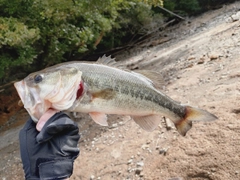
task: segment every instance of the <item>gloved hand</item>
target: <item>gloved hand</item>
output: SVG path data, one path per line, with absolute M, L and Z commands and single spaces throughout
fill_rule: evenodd
M 77 124 L 72 121 L 65 113 L 59 112 L 52 116 L 45 124 L 39 133 L 36 129 L 36 125 L 30 118 L 27 122 L 24 127 L 20 132 L 19 136 L 21 156 L 23 164 L 23 168 L 25 173 L 25 178 L 28 180 L 53 180 L 60 180 L 65 179 L 71 176 L 73 169 L 73 164 L 79 153 L 78 142 L 80 138 L 79 131 Z

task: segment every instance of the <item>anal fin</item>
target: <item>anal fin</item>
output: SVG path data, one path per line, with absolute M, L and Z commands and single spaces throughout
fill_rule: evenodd
M 132 116 L 133 120 L 143 129 L 149 132 L 153 131 L 160 123 L 161 120 L 158 115 L 149 115 L 147 116 Z
M 98 124 L 104 126 L 108 126 L 107 117 L 107 115 L 103 113 L 97 112 L 93 112 L 89 113 L 89 114 L 94 121 Z

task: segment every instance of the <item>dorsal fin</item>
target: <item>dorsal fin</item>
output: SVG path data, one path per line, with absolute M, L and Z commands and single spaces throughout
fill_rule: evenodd
M 143 78 L 149 83 L 153 86 L 158 89 L 164 89 L 165 84 L 163 76 L 159 72 L 150 70 L 136 70 L 133 72 L 137 75 L 142 77 Z
M 105 53 L 101 58 L 100 56 L 96 63 L 99 64 L 106 65 L 112 67 L 118 68 L 120 69 L 124 69 L 124 65 L 121 64 L 115 61 L 115 58 L 111 58 L 111 54 L 110 56 L 106 56 Z

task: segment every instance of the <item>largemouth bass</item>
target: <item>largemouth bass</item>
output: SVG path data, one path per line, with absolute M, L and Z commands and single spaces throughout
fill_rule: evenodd
M 109 57 L 104 56 L 95 63 L 88 63 L 75 61 L 59 64 L 31 74 L 21 81 L 14 84 L 23 103 L 25 108 L 35 122 L 50 108 L 53 108 L 61 111 L 66 110 L 66 111 L 88 113 L 95 122 L 103 126 L 107 126 L 107 114 L 112 114 L 129 115 L 142 128 L 147 131 L 153 131 L 159 124 L 162 116 L 168 117 L 175 125 L 179 133 L 184 136 L 192 126 L 192 121 L 211 121 L 217 119 L 216 116 L 204 110 L 193 107 L 180 104 L 161 92 L 158 88 L 159 84 L 158 79 L 159 74 L 155 72 L 145 71 L 134 72 L 119 68 L 115 61 Z

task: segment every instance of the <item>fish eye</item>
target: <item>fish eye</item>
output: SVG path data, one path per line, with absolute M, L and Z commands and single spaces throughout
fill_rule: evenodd
M 42 81 L 43 77 L 42 75 L 38 74 L 34 76 L 34 82 L 36 83 L 40 83 Z

